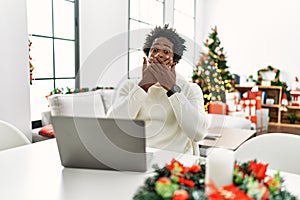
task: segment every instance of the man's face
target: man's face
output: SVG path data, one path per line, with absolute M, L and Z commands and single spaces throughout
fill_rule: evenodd
M 149 62 L 159 63 L 168 66 L 166 67 L 171 67 L 175 65 L 176 64 L 173 60 L 174 55 L 173 48 L 173 43 L 168 39 L 164 37 L 159 37 L 154 40 L 149 52 L 148 59 Z

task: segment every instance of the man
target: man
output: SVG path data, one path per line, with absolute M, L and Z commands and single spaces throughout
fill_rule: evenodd
M 181 58 L 186 47 L 184 45 L 185 40 L 178 35 L 175 30 L 166 25 L 154 28 L 149 35 L 147 35 L 143 50 L 148 58 L 144 58 L 143 65 L 142 79 L 137 84 L 134 80 L 129 80 L 120 87 L 116 98 L 111 108 L 108 112 L 108 117 L 139 119 L 146 121 L 146 126 L 147 146 L 162 149 L 184 153 L 189 153 L 195 155 L 199 155 L 199 150 L 196 142 L 203 138 L 207 130 L 208 123 L 204 109 L 204 103 L 202 91 L 198 85 L 190 83 L 176 76 L 175 67 Z

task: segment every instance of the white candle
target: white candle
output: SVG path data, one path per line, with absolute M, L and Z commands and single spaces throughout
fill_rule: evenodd
M 212 182 L 219 188 L 223 186 L 232 184 L 233 179 L 234 159 L 234 152 L 230 150 L 219 148 L 212 148 L 206 159 L 206 183 L 210 183 L 210 181 L 214 181 Z M 205 192 L 209 193 L 209 189 Z

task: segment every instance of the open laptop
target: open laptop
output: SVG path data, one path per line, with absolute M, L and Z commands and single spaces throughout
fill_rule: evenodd
M 62 165 L 65 167 L 80 168 L 102 169 L 109 170 L 132 171 L 139 171 L 143 172 L 149 170 L 149 156 L 151 160 L 151 153 L 146 153 L 146 146 L 145 125 L 144 121 L 138 120 L 115 119 L 82 117 L 56 116 L 52 116 L 52 122 L 57 142 Z
M 214 128 L 210 128 L 207 133 L 205 137 L 204 138 L 204 139 L 208 139 L 215 140 L 217 138 L 221 137 L 222 135 L 222 129 L 219 128 L 221 127 L 212 127 Z

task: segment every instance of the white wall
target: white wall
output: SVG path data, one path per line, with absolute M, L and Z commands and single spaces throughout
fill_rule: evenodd
M 94 0 L 86 0 L 80 2 L 80 39 L 81 45 L 80 49 L 81 57 L 80 83 L 82 87 L 87 87 L 92 88 L 98 85 L 111 86 L 117 86 L 121 79 L 127 78 L 127 52 L 128 46 L 127 42 L 128 18 L 128 0 L 117 0 L 113 1 L 105 0 L 100 1 Z M 173 0 L 166 0 L 165 23 L 169 23 L 173 27 Z M 196 32 L 196 41 L 200 41 L 200 21 L 202 14 L 202 2 L 198 1 L 197 4 L 198 5 L 197 10 L 198 17 L 196 21 L 197 25 Z M 192 61 L 196 59 L 194 62 L 195 63 L 199 54 L 199 49 L 200 45 L 197 45 L 198 49 L 194 52 L 185 52 L 183 56 L 183 60 Z M 182 67 L 177 65 L 177 71 L 184 70 L 188 70 L 188 73 L 183 74 L 192 74 L 194 64 L 190 66 L 187 66 L 188 63 L 183 63 Z M 194 48 L 194 41 L 186 37 L 188 50 Z M 142 44 L 138 39 L 141 38 L 135 38 L 140 48 L 144 41 L 144 36 Z M 196 58 L 193 58 L 195 53 Z
M 300 1 L 296 0 L 266 0 L 262 1 L 258 0 L 225 0 L 197 0 L 198 6 L 196 36 L 196 42 L 201 46 L 213 26 L 217 25 L 221 44 L 227 53 L 227 59 L 231 72 L 239 74 L 252 75 L 256 78 L 257 70 L 270 65 L 281 70 L 281 80 L 286 81 L 290 84 L 293 80 L 295 76 L 300 76 L 300 74 L 297 60 L 298 48 L 300 44 L 300 16 L 297 12 L 300 8 Z M 81 72 L 81 86 L 86 87 L 94 87 L 97 85 L 116 86 L 120 79 L 126 77 L 127 71 L 127 57 L 126 53 L 127 49 L 128 2 L 123 0 L 112 1 L 106 0 L 99 1 L 95 0 L 80 1 Z M 172 16 L 167 15 L 167 22 L 172 25 Z M 195 56 L 200 55 L 200 50 L 196 49 Z M 172 1 L 168 0 L 167 2 L 168 6 Z
M 6 121 L 12 124 L 21 130 L 31 141 L 31 131 L 29 85 L 29 76 L 27 32 L 26 1 L 10 0 L 0 0 L 0 25 L 1 29 L 0 34 L 0 42 L 1 46 L 0 51 L 0 61 L 1 76 L 0 81 L 1 89 L 0 112 L 0 120 Z
M 300 75 L 299 67 L 300 63 L 298 59 L 299 55 L 300 37 L 300 17 L 299 13 L 300 7 L 300 0 L 246 0 L 204 0 L 203 27 L 203 32 L 206 37 L 212 26 L 217 25 L 221 44 L 227 53 L 228 64 L 231 71 L 240 74 L 253 74 L 256 78 L 257 70 L 270 65 L 281 70 L 281 80 L 291 83 L 295 77 Z
M 81 55 L 80 80 L 81 87 L 87 87 L 91 88 L 102 85 L 107 86 L 116 86 L 120 79 L 127 76 L 127 52 L 128 48 L 127 43 L 128 15 L 127 13 L 128 9 L 127 0 L 113 0 L 115 1 L 107 0 L 85 0 L 79 2 L 80 12 L 80 51 Z

